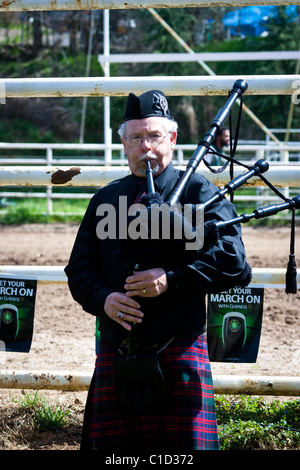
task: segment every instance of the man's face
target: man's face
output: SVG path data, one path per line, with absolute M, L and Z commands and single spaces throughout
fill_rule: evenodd
M 224 130 L 221 135 L 220 138 L 220 145 L 221 147 L 225 146 L 229 146 L 230 142 L 230 134 L 229 130 Z
M 125 135 L 122 141 L 128 160 L 129 167 L 133 174 L 140 177 L 146 176 L 146 161 L 150 160 L 153 173 L 156 177 L 168 166 L 172 159 L 173 152 L 176 142 L 176 132 L 172 133 L 168 132 L 168 123 L 166 118 L 158 117 L 150 117 L 142 119 L 126 121 L 126 130 Z M 151 141 L 147 140 L 148 137 Z

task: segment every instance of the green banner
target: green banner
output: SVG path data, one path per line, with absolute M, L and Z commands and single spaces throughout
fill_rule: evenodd
M 12 279 L 4 278 L 0 278 L 0 334 L 1 350 L 16 352 L 29 352 L 31 347 L 33 331 L 35 302 L 37 285 L 37 280 Z
M 256 362 L 259 347 L 263 310 L 263 305 L 264 289 L 247 287 L 243 288 L 236 287 L 227 291 L 215 294 L 208 294 L 207 313 L 207 338 L 209 355 L 211 362 L 238 362 L 249 363 Z

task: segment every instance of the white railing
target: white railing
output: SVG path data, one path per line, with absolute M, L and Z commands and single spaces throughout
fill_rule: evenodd
M 18 185 L 31 186 L 48 186 L 48 185 L 81 187 L 85 186 L 92 187 L 97 187 L 106 185 L 115 179 L 121 178 L 129 174 L 128 165 L 122 166 L 101 166 L 71 167 L 67 166 L 63 167 L 33 166 L 0 167 L 0 186 L 14 186 Z M 270 166 L 268 173 L 268 178 L 272 184 L 281 188 L 289 186 L 295 187 L 299 187 L 300 175 L 300 165 L 283 165 L 281 166 Z M 196 171 L 201 172 L 208 179 L 218 185 L 224 185 L 230 180 L 229 169 L 217 174 L 213 174 L 201 163 Z M 247 182 L 245 186 L 263 186 L 265 185 L 257 175 Z M 246 170 L 240 166 L 235 169 L 235 176 L 243 174 Z M 174 165 L 179 169 L 184 170 L 186 166 Z
M 60 266 L 13 266 L 0 266 L 0 276 L 13 279 L 17 278 L 29 280 L 36 280 L 41 284 L 51 284 L 55 283 L 60 284 L 64 284 L 68 281 L 64 271 L 64 267 Z M 285 279 L 286 269 L 276 268 L 253 268 L 253 274 L 251 282 L 251 287 L 281 288 L 285 288 Z M 297 274 L 297 284 L 300 284 L 300 271 Z
M 0 388 L 11 389 L 59 390 L 70 391 L 88 391 L 92 376 L 92 372 L 78 372 L 70 374 L 68 371 L 49 371 L 45 370 L 41 371 L 15 370 L 0 370 Z M 217 394 L 265 395 L 270 396 L 300 396 L 300 378 L 296 377 L 278 376 L 279 377 L 254 376 L 220 375 L 213 375 L 214 391 Z
M 160 53 L 130 54 L 98 54 L 98 60 L 100 64 L 111 63 L 150 63 L 159 62 L 163 63 L 170 62 L 191 62 L 200 61 L 211 62 L 234 61 L 281 60 L 300 60 L 300 51 L 246 51 L 240 52 L 237 51 L 233 52 L 222 52 L 186 53 Z
M 6 1 L 1 3 L 0 11 L 34 11 L 39 10 L 43 11 L 54 10 L 90 10 L 113 9 L 123 9 L 157 8 L 175 8 L 198 7 L 207 7 L 216 6 L 216 2 L 212 4 L 211 0 L 170 0 L 161 2 L 157 0 L 129 0 L 125 2 L 122 0 L 83 0 L 79 1 L 69 0 L 55 0 L 55 2 L 51 0 L 15 0 L 13 1 Z M 292 2 L 288 0 L 257 0 L 230 0 L 230 7 L 238 6 L 259 5 L 285 5 Z M 222 6 L 227 7 L 229 3 L 228 0 L 218 0 L 217 4 L 218 8 Z M 292 4 L 299 4 L 299 0 L 294 0 Z
M 216 95 L 227 96 L 232 87 L 236 77 L 231 75 L 213 76 L 170 76 L 116 77 L 85 77 L 29 78 L 0 78 L 0 98 L 41 97 L 84 97 L 126 96 L 133 91 L 137 94 L 141 94 L 151 89 L 162 89 L 166 95 L 181 96 L 199 96 Z M 241 77 L 248 83 L 247 95 L 293 95 L 298 88 L 297 83 L 298 75 L 287 74 L 285 75 L 245 75 Z
M 0 186 L 4 187 L 5 185 L 16 186 L 26 184 L 18 179 L 20 174 L 26 172 L 24 166 L 34 165 L 41 169 L 45 164 L 49 169 L 58 166 L 62 169 L 69 165 L 82 167 L 86 168 L 91 165 L 99 169 L 108 167 L 106 156 L 107 144 L 70 144 L 50 143 L 38 144 L 10 143 L 0 142 L 0 150 L 3 155 L 5 150 L 17 150 L 20 155 L 6 156 L 0 156 L 0 174 L 5 175 L 5 180 L 0 180 Z M 300 169 L 300 143 L 294 142 L 279 145 L 271 143 L 253 143 L 244 141 L 237 147 L 237 154 L 240 159 L 248 164 L 261 158 L 268 160 L 273 168 L 275 165 L 282 176 L 282 165 L 290 167 L 290 174 L 299 165 Z M 52 199 L 87 199 L 91 198 L 91 192 L 86 192 L 83 187 L 75 193 L 65 191 L 56 193 L 50 183 L 46 190 L 38 190 L 33 192 L 28 189 L 21 191 L 20 189 L 0 190 L 0 198 L 47 198 L 47 214 L 53 214 Z M 185 165 L 189 157 L 196 148 L 196 144 L 177 144 L 174 155 L 174 164 L 180 166 Z M 127 160 L 124 153 L 122 144 L 111 144 L 110 149 L 115 155 L 108 160 L 111 167 L 123 166 L 127 169 Z M 265 201 L 273 201 L 277 198 L 265 191 L 259 191 L 256 196 L 245 196 L 240 193 L 236 195 L 236 201 L 256 201 L 259 206 Z M 22 152 L 30 150 L 33 154 L 38 151 L 43 151 L 45 156 L 22 156 Z M 74 157 L 64 155 L 64 152 L 70 151 L 79 152 L 83 155 Z M 8 182 L 7 177 L 12 172 L 13 181 Z M 200 171 L 206 171 L 206 176 L 211 177 L 204 166 Z M 220 176 L 213 181 L 221 184 Z M 33 186 L 27 180 L 27 185 Z M 20 168 L 13 168 L 20 164 Z M 100 184 L 99 179 L 96 185 Z M 280 180 L 286 181 L 286 178 Z
M 18 150 L 18 156 L 8 156 L 0 155 L 0 165 L 39 164 L 57 165 L 74 164 L 84 165 L 99 164 L 112 165 L 127 164 L 127 160 L 124 154 L 123 145 L 119 143 L 109 145 L 109 149 L 115 154 L 109 163 L 105 157 L 107 148 L 107 144 L 82 144 L 76 143 L 72 144 L 60 143 L 16 143 L 0 142 L 0 150 L 2 154 L 6 150 Z M 290 163 L 291 162 L 300 164 L 300 142 L 279 143 L 279 144 L 261 141 L 243 141 L 241 140 L 237 148 L 237 154 L 241 156 L 244 160 L 251 160 L 260 158 L 264 158 L 270 161 Z M 179 164 L 183 164 L 188 158 L 187 154 L 191 154 L 195 149 L 198 144 L 177 144 L 174 155 L 174 161 Z M 88 153 L 93 152 L 97 152 L 97 156 L 91 156 L 83 155 L 80 157 L 68 156 L 68 157 L 61 155 L 65 152 L 70 150 Z M 22 150 L 28 150 L 37 151 L 42 150 L 45 152 L 44 156 L 22 156 Z M 53 155 L 57 152 L 57 156 Z

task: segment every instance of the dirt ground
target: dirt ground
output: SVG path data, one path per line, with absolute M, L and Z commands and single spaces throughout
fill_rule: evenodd
M 34 332 L 30 353 L 20 353 L 0 352 L 0 369 L 9 370 L 23 369 L 29 371 L 65 371 L 69 373 L 84 372 L 92 374 L 95 356 L 95 319 L 83 311 L 72 299 L 66 284 L 38 284 L 35 313 Z M 296 295 L 286 295 L 283 289 L 266 288 L 264 297 L 263 324 L 258 358 L 256 364 L 234 364 L 212 363 L 213 375 L 224 374 L 277 376 L 298 376 L 300 372 L 300 292 Z M 66 266 L 78 226 L 61 224 L 41 225 L 32 225 L 19 226 L 1 226 L 0 265 Z M 271 267 L 276 268 L 286 268 L 289 252 L 290 228 L 253 228 L 243 226 L 243 237 L 249 261 L 253 268 Z M 86 392 L 53 392 L 62 400 L 70 400 L 84 408 Z M 296 254 L 298 268 L 300 265 L 300 234 L 299 226 L 296 230 Z M 8 396 L 12 391 L 0 390 L 0 408 L 7 403 Z

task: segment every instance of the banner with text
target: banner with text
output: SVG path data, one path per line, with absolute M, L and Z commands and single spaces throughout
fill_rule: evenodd
M 256 362 L 259 347 L 263 310 L 263 305 L 264 289 L 247 287 L 243 288 L 236 287 L 224 292 L 208 295 L 207 314 L 207 338 L 209 355 L 211 362 L 240 362 L 249 363 Z
M 13 352 L 29 352 L 31 347 L 33 331 L 35 302 L 37 285 L 37 280 L 27 280 L 0 278 L 0 338 L 1 350 Z

